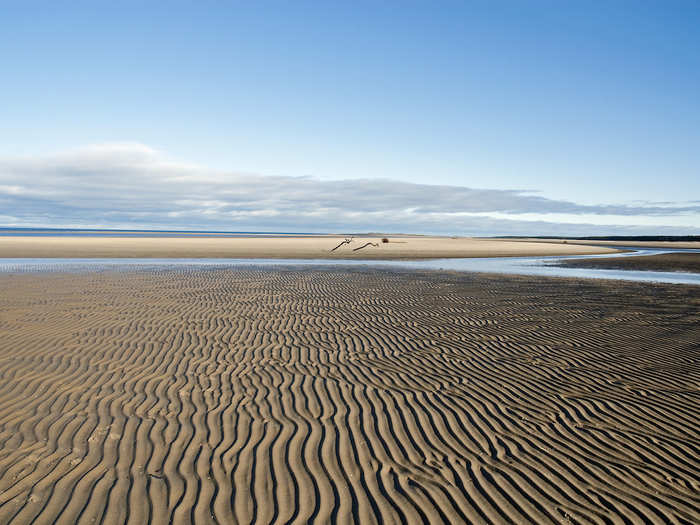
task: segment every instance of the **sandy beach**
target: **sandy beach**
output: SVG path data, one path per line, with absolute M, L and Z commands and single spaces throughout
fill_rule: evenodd
M 415 236 L 388 237 L 389 243 L 383 243 L 381 237 L 358 237 L 332 251 L 345 237 L 341 236 L 256 238 L 148 237 L 38 237 L 0 236 L 0 258 L 225 258 L 378 259 L 452 258 L 459 257 L 534 256 L 559 255 L 577 255 L 603 253 L 612 253 L 616 249 L 577 245 L 565 245 L 560 243 L 526 242 L 492 239 L 458 238 Z
M 617 241 L 595 240 L 559 239 L 545 239 L 530 238 L 526 239 L 510 239 L 511 241 L 516 242 L 536 243 L 577 245 L 600 246 L 619 248 L 628 247 L 642 248 L 679 249 L 700 249 L 700 242 L 694 241 L 641 241 L 633 240 Z
M 172 270 L 0 274 L 0 523 L 342 523 L 700 523 L 700 410 L 698 406 L 700 303 L 695 287 L 470 274 L 351 269 L 225 267 L 207 270 L 183 266 Z

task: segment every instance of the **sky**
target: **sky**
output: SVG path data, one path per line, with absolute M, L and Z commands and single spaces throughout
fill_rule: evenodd
M 245 231 L 359 232 L 364 231 L 431 233 L 458 235 L 577 235 L 700 234 L 700 3 L 695 1 L 640 1 L 284 2 L 45 2 L 0 0 L 0 226 L 139 228 Z

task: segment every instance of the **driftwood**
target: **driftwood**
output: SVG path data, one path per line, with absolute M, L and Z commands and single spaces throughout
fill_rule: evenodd
M 368 242 L 365 244 L 357 248 L 353 249 L 353 251 L 357 251 L 362 249 L 368 246 L 378 247 L 380 245 L 377 243 Z
M 349 244 L 353 241 L 353 237 L 349 237 L 351 238 L 347 238 L 331 250 L 330 251 L 332 252 L 339 248 L 340 247 L 345 244 Z

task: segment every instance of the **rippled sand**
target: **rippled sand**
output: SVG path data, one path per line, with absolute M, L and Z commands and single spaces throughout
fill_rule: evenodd
M 174 270 L 0 275 L 0 523 L 279 523 L 336 522 L 613 523 L 700 523 L 699 299 L 695 287 L 358 269 L 180 268 Z

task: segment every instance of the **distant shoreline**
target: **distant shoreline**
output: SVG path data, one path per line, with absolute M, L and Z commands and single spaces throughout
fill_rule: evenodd
M 530 236 L 497 236 L 492 238 L 505 239 L 526 239 L 551 240 L 588 241 L 606 241 L 629 242 L 700 242 L 700 236 L 696 235 L 675 236 L 661 235 L 651 236 L 597 236 L 575 237 Z
M 327 236 L 333 234 L 308 232 L 273 232 L 251 231 L 228 231 L 206 230 L 163 230 L 115 229 L 68 228 L 0 228 L 0 236 L 112 236 L 116 237 L 125 235 L 130 236 L 157 237 L 162 236 L 166 237 L 179 236 L 205 236 L 258 237 L 304 237 Z
M 658 248 L 681 249 L 700 249 L 700 241 L 681 241 L 680 236 L 677 240 L 669 241 L 651 241 L 635 240 L 631 238 L 624 240 L 590 240 L 536 237 L 508 238 L 502 237 L 497 239 L 519 242 L 555 244 L 580 245 L 600 247 L 615 247 L 623 250 L 629 248 Z

